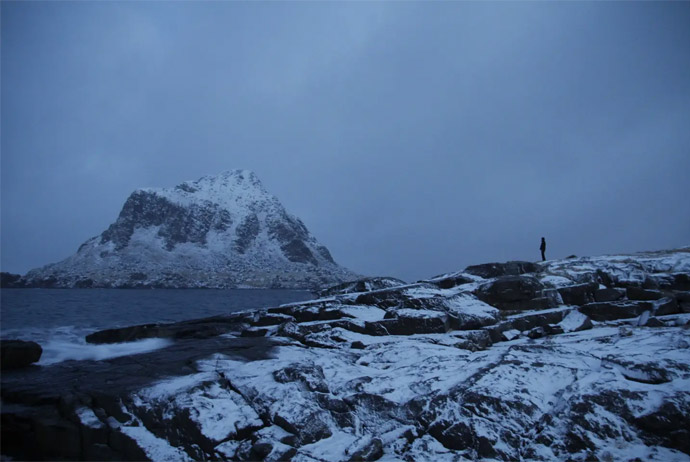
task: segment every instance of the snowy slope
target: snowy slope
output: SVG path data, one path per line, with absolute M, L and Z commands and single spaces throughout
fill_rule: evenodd
M 118 218 L 106 231 L 84 243 L 76 254 L 60 262 L 30 271 L 26 277 L 28 283 L 41 286 L 74 287 L 194 287 L 227 288 L 237 287 L 310 288 L 321 287 L 358 278 L 356 274 L 336 264 L 327 249 L 316 240 L 298 218 L 288 214 L 277 198 L 268 193 L 254 173 L 246 170 L 236 170 L 183 183 L 173 188 L 144 188 L 133 192 L 125 203 Z

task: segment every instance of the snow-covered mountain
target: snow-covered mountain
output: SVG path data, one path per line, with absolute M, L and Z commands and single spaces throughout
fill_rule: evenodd
M 246 287 L 259 288 L 315 288 L 358 278 L 357 274 L 336 264 L 329 251 L 312 236 L 300 219 L 288 213 L 276 197 L 268 193 L 254 173 L 246 170 L 236 170 L 183 183 L 173 188 L 140 188 L 129 196 L 115 222 L 101 234 L 83 243 L 76 254 L 60 262 L 30 271 L 25 277 L 28 285 L 63 287 L 197 287 L 220 288 Z

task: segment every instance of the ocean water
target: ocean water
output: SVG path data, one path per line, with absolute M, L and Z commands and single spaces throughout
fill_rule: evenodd
M 310 292 L 293 290 L 197 290 L 193 289 L 139 290 L 117 289 L 1 289 L 0 294 L 0 338 L 30 340 L 38 342 L 44 350 L 39 365 L 47 365 L 71 359 L 92 359 L 96 360 L 149 351 L 167 346 L 171 340 L 159 339 L 148 339 L 116 345 L 89 345 L 83 338 L 94 331 L 110 328 L 157 322 L 172 322 L 277 306 L 281 304 L 306 300 L 314 298 Z

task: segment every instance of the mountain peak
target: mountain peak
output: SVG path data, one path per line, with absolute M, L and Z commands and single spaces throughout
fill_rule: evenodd
M 256 188 L 266 191 L 256 174 L 250 170 L 228 170 L 216 175 L 207 175 L 195 180 L 189 180 L 179 184 L 174 189 L 190 192 L 195 192 L 201 189 L 235 188 L 239 187 L 244 188 Z M 169 188 L 147 188 L 147 190 L 160 190 Z
M 189 184 L 189 183 L 202 185 L 203 184 L 214 184 L 233 185 L 245 184 L 254 186 L 263 187 L 259 179 L 253 171 L 244 169 L 238 169 L 236 170 L 228 170 L 216 175 L 208 175 L 194 181 L 188 181 L 182 184 Z
M 334 263 L 329 251 L 312 236 L 302 221 L 288 213 L 277 198 L 265 189 L 256 175 L 251 170 L 229 170 L 216 175 L 205 176 L 195 181 L 186 181 L 172 188 L 142 188 L 132 193 L 125 203 L 116 221 L 100 235 L 85 242 L 75 255 L 61 262 L 31 271 L 28 276 L 35 279 L 54 278 L 57 286 L 131 287 L 136 286 L 180 287 L 259 287 L 313 288 L 354 279 L 359 276 Z

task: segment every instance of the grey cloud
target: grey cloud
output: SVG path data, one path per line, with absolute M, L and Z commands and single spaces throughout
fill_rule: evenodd
M 690 208 L 687 204 L 690 151 L 690 4 L 653 3 L 302 3 L 174 2 L 2 3 L 2 269 L 19 272 L 63 258 L 110 223 L 131 190 L 143 186 L 167 186 L 231 168 L 249 168 L 326 244 L 339 262 L 361 273 L 391 275 L 411 280 L 489 260 L 538 259 L 539 238 L 546 235 L 549 257 L 674 247 L 690 244 Z

